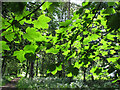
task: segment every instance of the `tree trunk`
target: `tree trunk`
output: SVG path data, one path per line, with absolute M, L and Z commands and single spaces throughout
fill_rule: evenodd
M 94 81 L 94 76 L 92 74 L 91 79 L 92 77 L 92 81 Z
M 27 59 L 27 69 L 25 77 L 27 77 L 29 69 L 29 61 Z
M 86 68 L 83 68 L 84 76 L 84 80 L 82 81 L 86 82 L 86 77 L 85 79 L 86 75 Z
M 6 66 L 5 59 L 3 59 L 2 66 L 2 76 L 3 76 L 6 70 Z
M 37 58 L 37 62 L 36 71 L 36 76 L 38 76 L 38 60 Z
M 68 19 L 70 19 L 70 0 L 68 2 Z
M 43 74 L 44 66 L 44 62 L 45 58 L 44 60 L 45 54 L 42 59 L 42 63 L 41 61 L 42 65 L 41 63 L 41 69 L 40 70 L 42 71 L 40 71 L 43 77 L 44 73 Z
M 32 61 L 31 64 L 30 75 L 31 78 L 33 78 L 34 74 L 34 61 Z

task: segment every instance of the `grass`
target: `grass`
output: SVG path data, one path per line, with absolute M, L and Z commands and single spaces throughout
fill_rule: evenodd
M 65 89 L 72 88 L 74 89 L 77 88 L 88 90 L 96 90 L 100 88 L 102 89 L 103 87 L 103 89 L 108 88 L 110 89 L 111 87 L 111 89 L 118 88 L 120 89 L 119 85 L 117 84 L 112 84 L 112 81 L 110 80 L 95 80 L 94 82 L 90 80 L 89 80 L 85 83 L 84 84 L 83 80 L 72 80 L 74 81 L 69 84 L 69 79 L 67 78 L 49 77 L 44 78 L 46 77 L 34 77 L 36 78 L 32 78 L 34 79 L 32 80 L 28 78 L 21 78 L 21 79 L 18 83 L 17 87 L 20 88 L 27 88 L 36 89 L 40 90 L 48 88 L 50 89 L 51 88 L 57 88 L 54 90 L 61 88 L 65 90 Z

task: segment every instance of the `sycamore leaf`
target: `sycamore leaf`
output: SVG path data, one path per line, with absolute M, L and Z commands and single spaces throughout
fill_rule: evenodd
M 40 16 L 39 16 L 37 20 L 33 21 L 34 25 L 34 27 L 40 29 L 40 28 L 44 29 L 48 29 L 49 25 L 47 23 L 51 21 L 51 19 L 49 17 L 45 16 L 45 14 L 44 14 Z
M 70 20 L 66 20 L 65 22 L 61 22 L 59 23 L 61 27 L 62 26 L 67 26 L 73 22 Z
M 19 51 L 14 51 L 13 57 L 14 56 L 16 56 L 19 61 L 22 62 L 27 59 L 24 57 L 25 53 L 25 51 L 21 50 Z
M 42 6 L 42 10 L 48 9 L 52 3 L 50 2 L 45 2 Z
M 9 46 L 7 45 L 5 41 L 0 41 L 0 52 L 1 54 L 2 50 L 10 50 Z M 2 46 L 2 47 L 1 48 L 1 46 Z
M 38 46 L 36 45 L 27 45 L 24 47 L 24 51 L 30 52 L 34 53 Z
M 59 49 L 56 49 L 52 47 L 53 48 L 51 48 L 47 50 L 46 49 L 46 53 L 50 53 L 57 54 L 59 51 Z
M 39 41 L 46 41 L 46 38 L 43 36 L 42 36 L 40 32 L 37 32 L 35 28 L 29 28 L 29 26 L 26 30 L 26 34 L 23 35 L 24 39 L 26 39 L 30 41 L 30 42 Z
M 14 39 L 14 37 L 15 33 L 11 31 L 4 31 L 2 34 L 3 37 L 4 35 L 6 39 L 10 42 Z

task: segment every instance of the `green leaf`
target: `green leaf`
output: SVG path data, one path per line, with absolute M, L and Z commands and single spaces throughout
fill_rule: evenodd
M 89 46 L 85 46 L 84 49 L 87 49 L 85 50 L 89 49 Z
M 107 36 L 107 39 L 113 40 L 114 42 L 114 38 L 112 38 L 116 36 L 115 35 L 107 34 L 106 38 Z
M 55 75 L 57 73 L 57 69 L 56 69 L 50 73 L 54 74 L 52 75 Z
M 108 2 L 108 6 L 114 6 L 115 4 L 115 2 Z
M 23 36 L 23 38 L 29 40 L 30 42 L 41 41 L 46 41 L 46 38 L 43 36 L 42 36 L 40 32 L 37 32 L 35 28 L 30 28 L 29 26 L 26 30 L 26 32 Z
M 68 30 L 65 28 L 61 28 L 57 30 L 54 30 L 58 33 L 64 33 L 64 31 Z
M 67 74 L 67 77 L 72 77 L 72 73 L 70 72 L 71 73 Z
M 108 55 L 108 52 L 107 51 L 103 51 L 99 53 L 103 54 L 101 55 L 103 56 Z
M 97 68 L 98 67 L 93 66 L 95 67 L 91 67 L 93 68 L 89 71 L 92 73 L 94 73 Z
M 5 41 L 0 41 L 0 52 L 1 54 L 2 50 L 10 50 L 9 46 L 7 45 Z
M 78 63 L 80 62 L 75 62 L 74 68 L 75 67 L 79 69 L 81 65 L 81 64 Z
M 52 3 L 50 2 L 45 2 L 42 6 L 42 10 L 48 9 Z
M 113 54 L 117 52 L 113 50 L 110 50 L 110 54 L 114 55 Z
M 62 69 L 62 65 L 59 65 L 59 66 L 55 68 L 59 71 L 63 70 Z
M 53 48 L 51 48 L 47 50 L 46 49 L 46 53 L 50 53 L 57 54 L 59 51 L 59 49 L 56 49 L 52 47 Z
M 29 45 L 27 45 L 24 47 L 24 51 L 30 52 L 34 53 L 38 46 L 33 44 Z
M 34 25 L 34 27 L 40 29 L 40 28 L 44 29 L 48 29 L 49 25 L 47 23 L 51 21 L 51 19 L 49 17 L 45 16 L 45 14 L 44 14 L 40 16 L 39 16 L 37 20 L 33 21 Z
M 61 54 L 66 55 L 71 51 L 69 50 L 67 50 L 67 52 L 65 49 L 64 53 Z
M 14 39 L 14 37 L 15 33 L 11 31 L 4 31 L 2 34 L 3 37 L 4 35 L 6 39 L 10 42 Z
M 88 37 L 84 39 L 83 42 L 85 45 L 89 43 L 88 42 L 92 41 L 91 40 L 90 37 Z
M 89 1 L 90 0 L 86 0 L 86 2 L 83 2 L 82 5 L 83 7 L 87 5 L 88 5 Z
M 85 12 L 86 13 L 90 13 L 90 10 L 86 9 Z
M 60 22 L 60 24 L 59 22 L 60 26 L 67 26 L 71 24 L 73 22 L 70 20 L 66 20 L 65 22 Z
M 120 28 L 120 17 L 119 19 L 120 13 L 117 13 L 113 15 L 108 18 L 107 22 L 107 26 L 112 29 L 116 29 L 116 30 Z
M 107 58 L 107 59 L 109 63 L 112 62 L 116 62 L 116 59 L 118 59 L 114 57 L 112 58 Z
M 100 36 L 96 34 L 93 34 L 90 36 L 91 40 L 97 40 Z
M 116 13 L 115 9 L 113 8 L 109 8 L 105 9 L 106 10 L 102 13 L 105 14 L 112 14 Z
M 97 40 L 100 36 L 96 34 L 91 34 L 93 35 L 89 36 L 83 40 L 83 42 L 85 45 L 89 43 L 89 42 L 93 40 Z
M 111 82 L 114 83 L 118 81 L 118 79 L 117 79 L 113 81 Z
M 14 52 L 13 56 L 16 56 L 19 61 L 22 62 L 27 59 L 24 57 L 25 53 L 23 50 L 22 50 L 18 51 L 14 51 Z

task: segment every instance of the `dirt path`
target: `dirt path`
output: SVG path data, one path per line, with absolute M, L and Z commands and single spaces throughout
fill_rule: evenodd
M 19 78 L 16 78 L 10 81 L 10 83 L 9 83 L 4 86 L 2 86 L 2 90 L 16 90 L 16 88 L 17 90 L 16 85 L 18 81 L 21 77 L 17 77 Z

